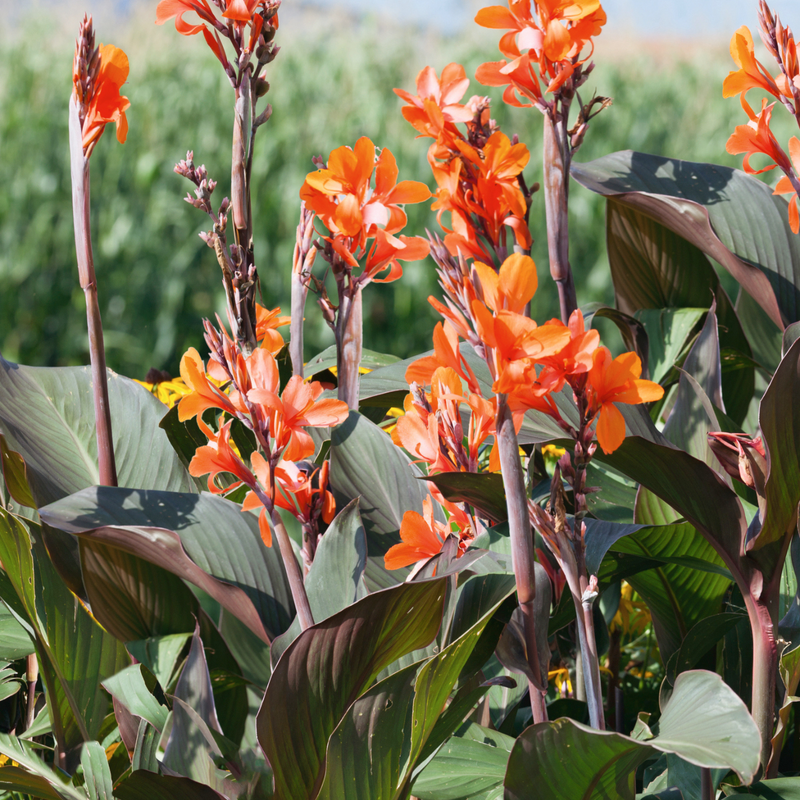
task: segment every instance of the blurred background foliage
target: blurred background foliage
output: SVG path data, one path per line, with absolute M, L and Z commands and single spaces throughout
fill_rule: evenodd
M 203 350 L 200 319 L 224 309 L 215 257 L 196 234 L 206 227 L 206 217 L 181 200 L 191 186 L 171 169 L 189 148 L 219 182 L 217 203 L 229 187 L 232 92 L 220 66 L 200 37 L 179 37 L 171 24 L 155 28 L 151 8 L 98 31 L 98 41 L 112 41 L 128 51 L 132 71 L 124 92 L 131 101 L 129 141 L 121 147 L 109 128 L 92 157 L 93 240 L 109 367 L 141 379 L 151 366 L 177 374 L 180 355 L 191 345 Z M 254 169 L 255 246 L 265 304 L 288 307 L 289 273 L 299 204 L 298 191 L 314 157 L 365 135 L 395 153 L 402 178 L 431 181 L 424 140 L 416 140 L 392 87 L 413 88 L 416 73 L 428 63 L 439 70 L 450 61 L 461 61 L 470 76 L 481 62 L 498 59 L 495 32 L 478 29 L 453 38 L 344 14 L 296 11 L 283 17 L 278 39 L 283 49 L 268 73 L 274 116 L 258 133 Z M 85 310 L 75 266 L 67 143 L 67 114 L 76 13 L 70 27 L 58 26 L 42 48 L 40 18 L 19 19 L 0 39 L 0 352 L 6 359 L 34 365 L 66 365 L 86 362 Z M 609 33 L 602 36 L 595 59 L 598 66 L 586 90 L 613 98 L 613 105 L 594 121 L 577 160 L 586 161 L 625 148 L 679 158 L 740 166 L 740 160 L 725 153 L 726 138 L 745 118 L 738 103 L 721 99 L 721 82 L 731 67 L 725 41 L 716 50 L 664 42 L 630 44 Z M 404 357 L 429 348 L 435 315 L 424 298 L 437 290 L 432 260 L 408 265 L 400 282 L 370 287 L 365 300 L 365 346 Z M 606 258 L 603 199 L 571 184 L 571 256 L 580 302 L 614 302 Z M 508 136 L 517 132 L 533 153 L 526 175 L 529 183 L 540 180 L 541 118 L 537 111 L 504 107 L 497 92 L 472 82 L 469 94 L 493 91 L 495 116 Z M 541 321 L 557 314 L 557 297 L 549 278 L 542 194 L 535 195 L 531 224 L 541 285 L 532 310 Z M 310 357 L 333 341 L 311 297 L 307 311 L 306 356 Z M 408 208 L 410 235 L 438 229 L 428 204 Z

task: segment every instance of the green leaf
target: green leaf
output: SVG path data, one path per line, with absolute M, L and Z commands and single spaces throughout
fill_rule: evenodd
M 692 334 L 706 312 L 706 308 L 664 308 L 656 307 L 637 310 L 635 315 L 643 324 L 647 332 L 649 344 L 649 367 L 650 379 L 658 383 L 664 383 L 689 343 Z
M 86 800 L 86 794 L 72 787 L 65 779 L 62 773 L 57 773 L 40 759 L 32 745 L 12 735 L 0 734 L 0 753 L 18 764 L 19 768 L 7 766 L 0 768 L 0 788 L 13 791 L 28 792 L 48 800 Z
M 782 355 L 786 354 L 794 343 L 800 338 L 800 321 L 793 323 L 786 328 L 783 335 L 781 351 Z
M 753 391 L 754 379 L 751 349 L 732 304 L 711 264 L 699 249 L 640 210 L 628 207 L 610 197 L 607 203 L 607 232 L 609 259 L 618 307 L 638 317 L 641 309 L 707 308 L 714 297 L 722 333 L 721 346 L 732 355 L 736 354 L 744 359 L 737 369 L 729 369 L 723 377 L 725 395 L 729 402 L 731 415 L 739 422 L 744 418 Z M 664 377 L 671 382 L 669 374 Z
M 378 798 L 390 800 L 396 796 L 400 784 L 402 750 L 407 749 L 411 707 L 414 696 L 414 681 L 419 667 L 419 663 L 413 663 L 393 673 L 370 688 L 353 703 L 329 739 L 326 754 L 324 782 L 317 796 L 318 800 L 371 800 Z
M 189 655 L 178 682 L 174 698 L 172 728 L 165 748 L 163 762 L 169 770 L 210 786 L 224 793 L 223 787 L 225 782 L 224 774 L 216 769 L 212 756 L 221 754 L 212 737 L 210 730 L 222 733 L 216 710 L 208 667 L 198 627 L 193 636 Z
M 115 788 L 115 795 L 118 800 L 174 800 L 178 798 L 182 800 L 226 800 L 225 796 L 207 786 L 184 777 L 167 776 L 141 769 L 135 771 Z
M 371 684 L 380 671 L 401 656 L 426 645 L 433 639 L 440 625 L 445 595 L 445 581 L 441 580 L 403 584 L 368 596 L 324 622 L 307 629 L 292 644 L 275 667 L 257 718 L 258 739 L 274 771 L 276 791 L 285 800 L 311 800 L 319 792 L 324 776 L 324 760 L 328 740 L 350 706 Z
M 646 527 L 615 543 L 613 548 L 616 552 L 656 559 L 663 559 L 665 563 L 653 569 L 638 572 L 626 579 L 647 604 L 651 612 L 662 657 L 665 663 L 680 646 L 687 633 L 704 618 L 721 612 L 724 598 L 729 589 L 731 578 L 722 560 L 709 542 L 692 526 L 686 523 L 677 523 L 670 526 Z
M 81 765 L 83 769 L 85 784 L 90 800 L 113 800 L 113 793 L 112 778 L 105 750 L 98 741 L 84 742 L 81 753 Z
M 170 710 L 155 698 L 145 682 L 141 664 L 135 664 L 124 669 L 103 681 L 103 687 L 133 714 L 150 722 L 159 731 L 163 733 Z
M 157 565 L 112 546 L 81 537 L 79 543 L 83 582 L 94 615 L 104 628 L 122 641 L 133 641 L 186 632 L 192 630 L 197 609 L 197 602 L 189 589 L 178 576 Z
M 286 576 L 277 548 L 266 548 L 262 542 L 255 516 L 241 512 L 235 504 L 209 494 L 199 495 L 169 492 L 139 491 L 108 487 L 92 487 L 41 509 L 42 518 L 54 527 L 122 550 L 159 566 L 198 586 L 244 622 L 266 642 L 287 628 L 293 615 L 293 606 Z
M 367 541 L 359 510 L 360 502 L 358 498 L 352 501 L 339 512 L 321 539 L 304 582 L 315 620 L 323 620 L 346 608 L 365 594 L 362 579 L 367 557 Z
M 347 607 L 366 594 L 363 577 L 367 562 L 367 540 L 359 512 L 360 499 L 356 498 L 341 510 L 322 537 L 304 582 L 314 618 L 318 623 Z M 297 616 L 289 629 L 274 641 L 270 650 L 271 663 L 275 664 L 286 649 L 302 630 Z
M 790 230 L 785 201 L 775 196 L 766 184 L 740 171 L 715 165 L 694 163 L 622 150 L 586 164 L 573 164 L 570 174 L 585 187 L 607 197 L 612 196 L 617 203 L 649 216 L 697 247 L 724 266 L 757 301 L 778 326 L 800 319 L 800 241 Z
M 22 682 L 18 679 L 16 671 L 8 666 L 8 664 L 0 661 L 0 702 L 18 693 L 22 686 Z
M 27 467 L 27 477 L 37 506 L 42 506 L 100 482 L 97 464 L 95 420 L 90 367 L 42 368 L 12 364 L 0 358 L 0 429 L 4 433 L 9 447 L 21 455 Z M 190 492 L 195 486 L 159 426 L 165 407 L 139 384 L 108 371 L 108 384 L 113 436 L 120 486 Z
M 783 358 L 761 402 L 759 418 L 769 466 L 769 470 L 765 488 L 766 506 L 762 528 L 754 543 L 756 549 L 783 539 L 794 532 L 797 522 L 797 511 L 800 500 L 800 342 L 795 342 Z
M 741 502 L 735 494 L 716 473 L 705 464 L 684 451 L 650 442 L 640 437 L 628 437 L 611 456 L 597 455 L 600 460 L 608 463 L 652 492 L 675 509 L 713 542 L 718 553 L 725 555 L 726 565 L 731 569 L 738 564 L 741 545 L 747 530 L 747 522 Z
M 786 777 L 756 782 L 749 786 L 725 786 L 726 794 L 732 796 L 755 798 L 759 800 L 800 800 L 800 781 L 795 777 Z
M 473 506 L 480 513 L 495 522 L 507 522 L 508 514 L 503 479 L 499 473 L 480 473 L 452 472 L 433 475 L 425 479 L 429 482 L 433 483 L 441 492 L 445 499 L 451 502 L 463 502 Z
M 126 647 L 133 657 L 147 668 L 156 678 L 163 689 L 167 690 L 171 684 L 180 655 L 184 651 L 187 640 L 191 638 L 192 633 L 183 633 L 154 637 L 143 640 L 126 642 Z
M 748 617 L 744 614 L 732 613 L 721 613 L 704 618 L 694 625 L 684 638 L 679 648 L 669 660 L 667 667 L 667 677 L 670 682 L 674 683 L 676 676 L 682 672 L 693 669 L 698 666 L 701 659 L 713 649 L 726 633 Z
M 534 725 L 520 736 L 511 752 L 505 783 L 507 800 L 527 799 L 533 785 L 542 796 L 568 797 L 572 800 L 586 800 L 610 797 L 633 800 L 636 768 L 655 751 L 673 753 L 698 766 L 734 769 L 744 782 L 751 781 L 758 767 L 759 735 L 755 724 L 741 700 L 713 673 L 693 671 L 678 676 L 674 690 L 661 715 L 658 735 L 643 741 L 614 733 L 597 731 L 568 719 Z
M 304 364 L 304 374 L 309 377 L 337 366 L 336 345 L 331 345 Z M 360 364 L 362 368 L 373 370 L 393 364 L 399 360 L 397 356 L 372 351 L 367 349 L 363 349 Z
M 514 739 L 487 730 L 487 739 L 491 736 L 491 743 L 457 736 L 451 737 L 426 767 L 420 772 L 413 785 L 413 794 L 421 800 L 460 800 L 502 785 Z
M 36 502 L 31 492 L 27 477 L 27 470 L 24 460 L 20 454 L 10 449 L 1 430 L 0 433 L 0 465 L 5 483 L 12 498 L 20 505 L 31 508 L 36 508 Z
M 422 513 L 422 503 L 428 493 L 424 483 L 419 480 L 423 474 L 381 428 L 355 412 L 351 412 L 349 418 L 332 431 L 330 481 L 332 489 L 350 500 L 360 497 L 359 510 L 367 534 L 370 555 L 382 555 L 394 544 L 399 542 L 399 531 L 404 513 L 410 509 Z
M 21 768 L 12 766 L 0 767 L 0 792 L 15 792 L 46 800 L 62 800 L 79 797 L 86 800 L 85 796 L 80 794 L 70 795 L 60 793 L 46 777 L 29 772 Z

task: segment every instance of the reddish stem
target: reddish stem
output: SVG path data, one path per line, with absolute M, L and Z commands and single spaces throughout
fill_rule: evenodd
M 515 576 L 519 604 L 522 611 L 527 660 L 533 677 L 529 682 L 533 723 L 547 721 L 547 716 L 542 694 L 546 687 L 546 675 L 542 677 L 536 637 L 535 601 L 535 558 L 524 477 L 519 456 L 519 446 L 506 394 L 497 394 L 496 432 L 508 512 L 513 567 Z
M 70 98 L 69 113 L 69 132 L 75 242 L 80 284 L 84 292 L 86 301 L 92 383 L 96 423 L 99 475 L 100 485 L 117 486 L 117 478 L 114 453 L 102 324 L 99 306 L 91 240 L 90 215 L 90 188 L 89 161 L 84 154 L 81 126 L 78 109 L 74 96 Z
M 340 295 L 340 306 L 337 321 L 337 355 L 338 399 L 346 403 L 351 410 L 358 410 L 359 396 L 359 371 L 362 353 L 362 289 L 360 285 L 351 283 Z
M 551 276 L 557 284 L 562 321 L 567 324 L 571 314 L 577 307 L 575 287 L 569 260 L 568 219 L 568 195 L 570 162 L 571 158 L 564 117 L 566 112 L 559 113 L 556 108 L 544 115 L 543 179 L 547 230 L 547 234 Z

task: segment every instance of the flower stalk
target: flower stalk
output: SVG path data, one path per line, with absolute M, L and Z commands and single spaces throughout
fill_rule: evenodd
M 102 322 L 99 305 L 91 239 L 90 208 L 90 179 L 89 158 L 107 123 L 116 122 L 118 140 L 124 143 L 127 132 L 126 110 L 130 104 L 118 91 L 128 76 L 128 60 L 124 53 L 112 45 L 96 48 L 91 17 L 86 16 L 81 23 L 73 65 L 73 89 L 69 104 L 69 138 L 75 243 L 80 285 L 85 295 L 98 451 L 99 480 L 102 485 L 117 486 L 117 478 L 113 442 Z
M 506 394 L 497 394 L 496 433 L 504 486 L 507 502 L 513 566 L 517 588 L 518 599 L 523 618 L 526 655 L 533 679 L 528 681 L 534 723 L 547 721 L 547 714 L 543 698 L 547 688 L 546 675 L 542 677 L 536 637 L 536 624 L 534 602 L 536 594 L 534 565 L 535 559 L 532 533 L 528 511 L 528 501 L 519 453 L 519 446 Z

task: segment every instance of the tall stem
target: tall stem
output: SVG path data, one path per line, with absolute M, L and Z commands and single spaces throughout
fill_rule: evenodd
M 555 107 L 551 113 L 544 114 L 543 179 L 547 229 L 547 234 L 551 276 L 557 284 L 562 322 L 567 325 L 571 313 L 578 307 L 573 277 L 569 261 L 568 220 L 568 196 L 570 161 L 571 157 L 566 129 L 566 116 L 568 109 L 564 109 L 560 112 Z
M 599 665 L 594 628 L 592 606 L 592 600 L 583 601 L 573 594 L 573 599 L 576 610 L 576 618 L 579 636 L 579 644 L 582 656 L 583 675 L 591 727 L 600 730 L 605 730 L 605 723 L 603 709 L 603 701 L 599 669 Z
M 351 284 L 341 295 L 339 313 L 337 321 L 337 347 L 338 399 L 346 403 L 351 410 L 358 410 L 359 394 L 359 370 L 362 353 L 362 286 Z
M 70 99 L 69 112 L 69 133 L 74 227 L 76 251 L 80 284 L 85 294 L 93 394 L 95 413 L 100 485 L 117 486 L 117 478 L 113 445 L 103 333 L 93 261 L 90 221 L 90 185 L 89 160 L 84 155 L 79 111 L 74 96 Z
M 291 316 L 289 349 L 292 366 L 293 374 L 304 378 L 304 317 L 308 288 L 301 275 L 293 271 L 291 277 Z
M 769 589 L 765 587 L 760 599 L 756 600 L 750 592 L 743 595 L 753 634 L 753 660 L 751 713 L 761 735 L 761 759 L 762 771 L 766 772 L 770 759 L 772 747 L 771 742 L 774 726 L 776 679 L 778 668 L 778 651 L 775 639 L 775 623 Z M 773 767 L 777 771 L 777 760 Z
M 496 434 L 507 503 L 513 566 L 519 603 L 523 616 L 527 660 L 533 677 L 529 684 L 534 724 L 546 720 L 546 712 L 541 693 L 546 690 L 546 677 L 542 677 L 536 637 L 534 549 L 523 473 L 519 453 L 519 446 L 506 394 L 497 394 Z
M 285 567 L 298 617 L 302 630 L 305 630 L 315 624 L 306 591 L 304 586 L 303 577 L 292 547 L 290 538 L 277 509 L 273 507 L 271 513 L 272 522 L 282 559 Z

